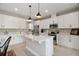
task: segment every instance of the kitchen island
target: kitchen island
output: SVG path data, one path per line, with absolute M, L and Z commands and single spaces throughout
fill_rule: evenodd
M 46 36 L 38 35 L 38 36 L 30 34 L 31 35 L 26 34 L 22 35 L 25 37 L 26 41 L 26 47 L 30 52 L 36 56 L 52 56 L 54 54 L 53 49 L 53 38 L 55 37 L 51 36 Z

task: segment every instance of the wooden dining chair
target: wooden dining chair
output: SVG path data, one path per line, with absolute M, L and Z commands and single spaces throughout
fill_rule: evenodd
M 11 35 L 5 42 L 1 47 L 0 45 L 0 56 L 6 56 L 7 50 L 11 39 Z

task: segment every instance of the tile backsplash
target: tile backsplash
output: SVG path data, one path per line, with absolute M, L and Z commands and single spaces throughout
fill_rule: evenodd
M 71 29 L 61 29 L 63 30 L 59 30 L 60 35 L 61 34 L 65 34 L 70 35 Z

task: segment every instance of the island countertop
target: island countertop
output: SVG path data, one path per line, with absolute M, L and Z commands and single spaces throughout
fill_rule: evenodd
M 44 42 L 42 41 L 46 41 L 50 39 L 53 39 L 54 36 L 42 35 L 37 35 L 27 34 L 23 34 L 23 36 L 32 40 L 34 40 L 38 42 L 39 43 Z

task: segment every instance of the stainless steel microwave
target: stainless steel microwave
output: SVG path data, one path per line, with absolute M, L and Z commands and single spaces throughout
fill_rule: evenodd
M 50 28 L 58 28 L 58 24 L 50 24 Z

